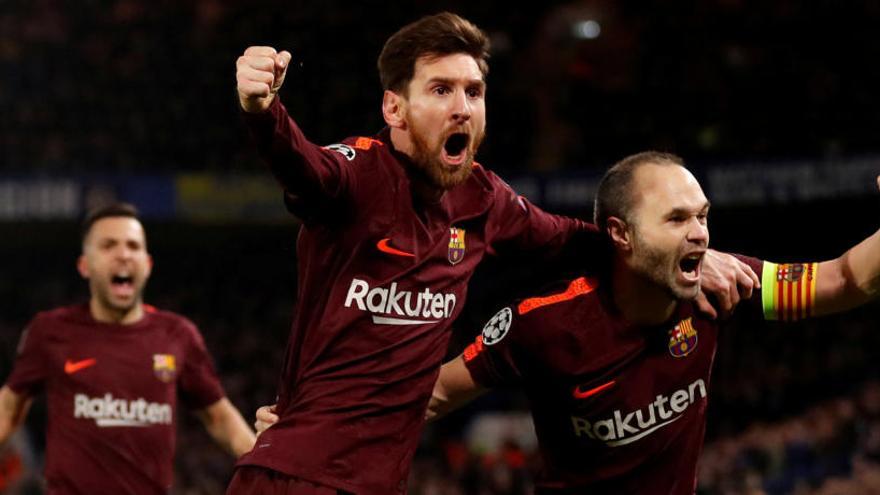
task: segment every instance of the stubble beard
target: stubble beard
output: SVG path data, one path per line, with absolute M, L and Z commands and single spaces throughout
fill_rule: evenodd
M 123 303 L 115 302 L 112 293 L 112 289 L 108 286 L 100 283 L 92 289 L 96 299 L 99 305 L 109 312 L 125 315 L 135 309 L 138 304 L 142 302 L 143 287 L 136 289 L 131 302 Z
M 694 288 L 690 287 L 684 288 L 678 286 L 675 279 L 677 259 L 670 259 L 669 255 L 650 245 L 634 230 L 633 240 L 635 248 L 639 253 L 636 267 L 639 273 L 649 281 L 666 292 L 668 296 L 677 301 L 686 301 L 695 299 L 699 293 L 699 284 Z

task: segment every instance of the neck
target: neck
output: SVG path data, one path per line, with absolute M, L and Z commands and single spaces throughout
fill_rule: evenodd
M 671 318 L 677 306 L 677 301 L 664 290 L 634 271 L 615 255 L 612 276 L 612 296 L 615 305 L 628 321 L 640 325 L 658 325 Z
M 142 319 L 144 313 L 142 303 L 139 301 L 129 309 L 123 310 L 108 307 L 100 302 L 96 297 L 92 297 L 89 304 L 91 316 L 98 322 L 127 325 L 136 323 Z
M 420 167 L 420 165 L 415 163 L 414 156 L 415 147 L 410 134 L 398 128 L 390 128 L 390 140 L 394 150 L 406 156 L 409 163 L 404 164 L 405 170 L 410 180 L 411 187 L 411 191 L 415 200 L 419 203 L 424 204 L 431 204 L 438 203 L 443 197 L 445 190 L 434 184 Z

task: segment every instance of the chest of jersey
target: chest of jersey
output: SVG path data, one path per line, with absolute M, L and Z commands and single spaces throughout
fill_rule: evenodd
M 47 344 L 48 372 L 47 389 L 50 399 L 50 408 L 71 408 L 74 419 L 93 420 L 98 427 L 172 425 L 174 420 L 177 378 L 184 364 L 181 344 L 166 338 L 155 338 L 151 330 L 114 333 L 72 324 L 62 332 L 54 332 Z
M 535 354 L 553 357 L 529 363 L 535 369 L 527 375 L 540 378 L 528 385 L 539 436 L 555 445 L 555 450 L 571 455 L 610 459 L 633 459 L 656 455 L 677 443 L 698 445 L 702 436 L 711 367 L 716 347 L 717 330 L 713 324 L 690 315 L 680 315 L 667 325 L 650 328 L 638 328 L 602 312 L 582 313 L 580 321 L 570 321 L 563 332 L 554 332 L 555 348 L 565 349 L 563 353 Z

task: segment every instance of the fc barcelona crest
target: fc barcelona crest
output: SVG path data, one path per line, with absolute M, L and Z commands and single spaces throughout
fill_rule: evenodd
M 689 355 L 696 347 L 698 342 L 698 337 L 697 332 L 692 323 L 692 319 L 690 317 L 679 322 L 669 333 L 670 337 L 668 346 L 671 356 L 678 358 Z
M 450 237 L 448 249 L 448 259 L 451 264 L 454 265 L 458 264 L 463 258 L 465 253 L 465 230 L 455 227 L 450 227 Z
M 153 369 L 154 373 L 159 380 L 167 383 L 175 379 L 176 373 L 176 365 L 175 356 L 171 354 L 153 354 Z
M 803 277 L 804 271 L 804 265 L 799 263 L 797 264 L 784 264 L 778 266 L 777 275 L 777 281 L 798 282 Z

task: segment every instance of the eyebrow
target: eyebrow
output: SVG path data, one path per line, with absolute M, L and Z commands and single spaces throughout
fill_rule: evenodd
M 668 214 L 669 216 L 685 214 L 690 214 L 693 210 L 686 208 L 681 207 L 677 207 L 669 211 Z M 708 200 L 696 211 L 703 212 L 709 209 L 711 205 Z
M 462 81 L 461 79 L 456 79 L 440 77 L 434 77 L 427 81 L 428 84 L 441 83 L 448 85 L 453 85 L 457 82 Z M 467 86 L 477 85 L 481 87 L 481 88 L 486 86 L 485 80 L 480 79 L 465 79 L 465 80 Z

